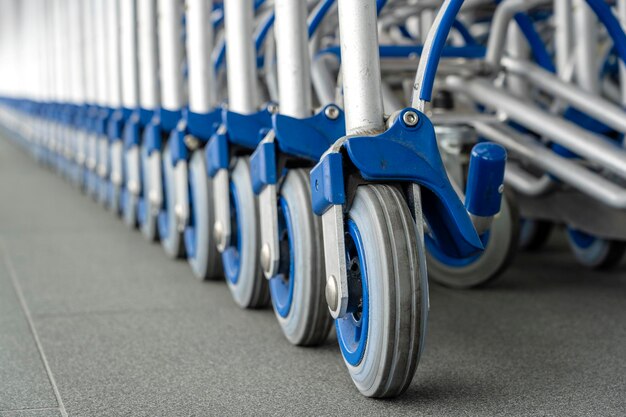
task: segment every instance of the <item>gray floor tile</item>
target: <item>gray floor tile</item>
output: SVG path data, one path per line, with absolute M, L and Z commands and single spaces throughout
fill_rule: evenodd
M 61 412 L 57 409 L 26 409 L 24 410 L 16 410 L 0 412 L 0 417 L 61 417 Z
M 50 383 L 28 324 L 14 291 L 9 274 L 0 253 L 0 411 L 14 409 L 56 407 L 57 403 Z

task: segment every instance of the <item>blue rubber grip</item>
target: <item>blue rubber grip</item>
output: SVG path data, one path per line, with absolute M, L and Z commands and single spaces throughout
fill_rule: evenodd
M 500 145 L 491 143 L 480 143 L 475 145 L 471 152 L 469 169 L 467 181 L 466 192 L 465 206 L 468 212 L 476 216 L 489 217 L 497 214 L 500 210 L 505 166 L 507 155 L 505 148 Z

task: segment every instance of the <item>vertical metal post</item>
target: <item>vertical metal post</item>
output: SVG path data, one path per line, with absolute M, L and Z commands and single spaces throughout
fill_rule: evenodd
M 148 110 L 155 110 L 160 104 L 160 96 L 158 70 L 157 33 L 157 23 L 156 0 L 138 0 L 138 40 L 139 74 L 140 91 L 139 95 L 141 108 Z
M 210 58 L 214 44 L 214 33 L 211 18 L 211 13 L 213 6 L 213 0 L 187 0 L 186 20 L 187 24 L 187 55 L 188 69 L 189 103 L 190 111 L 197 113 L 207 113 L 218 105 L 218 98 L 214 67 Z
M 573 49 L 572 46 L 572 14 L 573 10 L 572 5 L 572 0 L 554 0 L 554 7 L 555 29 L 555 50 L 557 74 L 562 79 L 566 78 L 566 73 Z
M 346 130 L 348 135 L 376 133 L 384 130 L 383 108 L 379 51 L 378 47 L 377 26 L 376 1 L 372 0 L 339 0 L 339 21 L 342 61 L 342 73 L 346 122 Z
M 139 103 L 138 77 L 137 18 L 136 0 L 125 0 L 120 3 L 121 27 L 121 58 L 122 92 L 122 104 L 125 109 L 134 109 L 138 107 Z
M 594 13 L 584 0 L 575 0 L 575 23 L 576 51 L 576 76 L 577 84 L 588 92 L 597 93 L 599 90 L 599 82 L 597 61 L 598 25 Z
M 255 112 L 259 104 L 256 74 L 256 57 L 253 36 L 254 17 L 253 10 L 253 0 L 224 0 L 227 69 L 228 89 L 229 109 L 237 113 L 250 114 Z
M 275 29 L 279 94 L 280 112 L 291 117 L 303 118 L 310 115 L 312 107 L 310 65 L 310 60 L 308 48 L 308 37 L 306 21 L 307 5 L 305 0 L 275 0 Z
M 184 105 L 183 77 L 182 68 L 183 54 L 182 31 L 182 20 L 183 16 L 182 3 L 180 0 L 158 0 L 158 34 L 159 62 L 161 78 L 161 107 L 166 110 L 171 111 L 180 111 Z

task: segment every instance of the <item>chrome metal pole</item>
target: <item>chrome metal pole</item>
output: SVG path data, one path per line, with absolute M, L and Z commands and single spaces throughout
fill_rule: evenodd
M 378 46 L 376 4 L 375 0 L 339 0 L 338 4 L 342 65 L 341 69 L 343 82 L 346 123 L 346 131 L 348 135 L 367 134 L 377 133 L 384 130 L 383 105 L 381 85 L 380 59 Z
M 125 109 L 134 109 L 138 107 L 139 103 L 138 70 L 137 20 L 137 5 L 136 0 L 123 0 L 120 4 L 120 8 L 121 22 L 120 26 L 121 38 L 121 64 L 122 86 L 122 104 Z
M 138 33 L 139 81 L 139 87 L 140 91 L 139 96 L 141 108 L 148 110 L 155 110 L 160 104 L 160 93 L 157 32 L 157 19 L 156 0 L 138 0 L 138 21 L 137 19 Z
M 179 111 L 184 105 L 183 74 L 182 70 L 183 56 L 182 29 L 183 9 L 181 0 L 158 0 L 158 35 L 159 63 L 161 79 L 161 107 L 166 110 L 173 111 Z
M 256 111 L 259 103 L 256 74 L 256 57 L 253 36 L 254 19 L 253 10 L 253 0 L 224 0 L 225 26 L 228 90 L 229 109 L 237 113 L 250 114 Z
M 577 84 L 587 91 L 594 93 L 599 92 L 598 59 L 597 53 L 598 45 L 598 25 L 597 20 L 592 10 L 587 4 L 585 0 L 575 0 L 574 18 L 575 22 L 575 28 L 574 32 L 576 45 L 576 78 Z
M 186 12 L 187 32 L 187 51 L 189 98 L 189 107 L 192 112 L 201 113 L 207 113 L 218 105 L 218 97 L 214 68 L 210 59 L 214 44 L 214 33 L 211 18 L 211 13 L 213 6 L 213 0 L 187 0 Z
M 279 97 L 280 113 L 290 116 L 301 118 L 309 116 L 312 108 L 310 64 L 306 19 L 307 7 L 306 0 L 275 0 L 275 28 Z
M 557 73 L 561 79 L 563 79 L 573 50 L 572 45 L 572 15 L 573 9 L 572 4 L 572 0 L 554 0 L 555 37 L 555 52 Z

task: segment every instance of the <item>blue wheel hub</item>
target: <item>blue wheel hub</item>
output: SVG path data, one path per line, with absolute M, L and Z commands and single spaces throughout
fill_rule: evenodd
M 165 174 L 165 168 L 161 169 L 162 193 L 162 205 L 157 219 L 159 235 L 160 239 L 167 239 L 169 235 L 169 230 L 168 199 L 168 185 Z
M 239 227 L 240 223 L 239 219 L 240 213 L 240 207 L 238 193 L 235 185 L 231 180 L 230 185 L 230 198 L 231 232 L 230 241 L 222 254 L 223 266 L 226 278 L 233 284 L 237 284 L 241 267 L 240 263 L 241 245 L 241 231 Z
M 342 318 L 335 321 L 338 340 L 344 359 L 352 366 L 357 366 L 362 360 L 365 350 L 368 335 L 369 309 L 368 280 L 364 249 L 359 230 L 353 220 L 348 220 L 345 240 L 349 294 L 347 314 Z
M 197 242 L 196 219 L 198 216 L 196 204 L 194 204 L 195 198 L 195 190 L 196 184 L 193 175 L 189 175 L 189 185 L 188 189 L 189 201 L 189 215 L 188 224 L 185 229 L 184 236 L 185 247 L 188 258 L 195 258 L 197 250 Z
M 284 198 L 280 197 L 278 204 L 278 228 L 279 238 L 280 260 L 279 271 L 277 275 L 271 278 L 269 283 L 272 300 L 276 312 L 282 317 L 287 317 L 291 308 L 293 300 L 294 285 L 293 236 L 292 222 L 288 204 Z
M 573 243 L 580 249 L 587 249 L 596 242 L 597 238 L 584 232 L 570 228 L 566 228 L 571 241 Z

